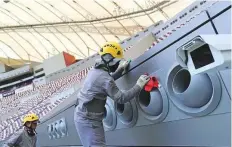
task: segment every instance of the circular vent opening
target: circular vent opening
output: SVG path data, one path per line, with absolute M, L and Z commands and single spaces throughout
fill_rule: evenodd
M 134 101 L 129 101 L 131 102 L 128 102 L 124 104 L 120 104 L 116 103 L 115 105 L 115 109 L 117 113 L 119 119 L 122 123 L 128 125 L 126 126 L 134 125 L 135 121 L 136 123 L 137 116 L 137 112 L 135 112 L 136 110 L 136 105 L 135 103 L 131 103 Z
M 104 109 L 104 114 L 103 123 L 106 130 L 106 131 L 113 130 L 116 126 L 116 116 L 114 112 L 112 104 L 108 101 L 107 101 L 105 106 Z
M 151 116 L 157 116 L 161 114 L 162 113 L 163 105 L 163 99 L 161 94 L 159 90 L 157 89 L 155 89 L 150 92 L 148 92 L 144 90 L 141 91 L 138 98 L 138 102 L 141 109 L 146 115 Z
M 200 116 L 205 115 L 211 112 L 216 108 L 219 101 L 220 101 L 221 95 L 221 87 L 220 80 L 218 77 L 217 73 L 213 72 L 205 74 L 197 74 L 193 76 L 185 69 L 184 70 L 181 66 L 177 65 L 170 72 L 168 76 L 167 85 L 168 90 L 170 97 L 177 108 L 193 116 Z
M 175 93 L 181 93 L 185 92 L 188 87 L 189 87 L 191 79 L 191 76 L 188 70 L 184 69 L 180 69 L 182 70 L 178 71 L 173 80 L 173 89 Z
M 107 111 L 105 107 L 104 108 L 104 117 L 105 119 L 107 115 Z
M 107 125 L 109 127 L 113 125 L 113 114 L 109 106 L 110 105 L 106 105 L 104 108 L 104 119 L 103 120 L 106 126 Z
M 150 103 L 151 95 L 150 97 L 150 92 L 144 91 L 146 90 L 142 90 L 139 95 L 139 103 L 143 106 L 147 107 Z
M 121 114 L 124 112 L 124 104 L 117 104 L 117 111 L 120 115 Z

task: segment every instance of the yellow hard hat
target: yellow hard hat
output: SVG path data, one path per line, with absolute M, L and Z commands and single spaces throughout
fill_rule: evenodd
M 26 122 L 30 122 L 37 121 L 39 120 L 39 118 L 36 114 L 32 113 L 33 114 L 27 114 L 23 119 L 23 126 Z
M 111 54 L 114 58 L 123 58 L 123 50 L 119 43 L 115 42 L 106 42 L 102 47 L 100 50 L 99 54 L 102 56 L 103 55 L 109 53 L 107 54 Z

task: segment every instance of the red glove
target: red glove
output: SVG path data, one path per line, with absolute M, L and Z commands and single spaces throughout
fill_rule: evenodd
M 145 84 L 144 90 L 148 92 L 151 92 L 153 88 L 158 88 L 159 87 L 159 83 L 157 79 L 154 77 L 150 77 L 150 79 L 146 85 Z

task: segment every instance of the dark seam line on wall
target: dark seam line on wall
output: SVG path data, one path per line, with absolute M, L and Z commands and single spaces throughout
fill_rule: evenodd
M 220 12 L 216 15 L 212 17 L 208 20 L 199 25 L 187 33 L 176 40 L 167 46 L 155 53 L 151 56 L 146 59 L 142 62 L 138 64 L 132 68 L 127 71 L 127 72 L 122 75 L 122 76 L 126 74 L 134 69 L 147 61 L 152 58 L 156 55 L 163 51 L 174 44 L 181 40 L 183 38 L 187 36 L 201 27 L 206 24 L 211 20 L 212 20 L 217 17 L 219 16 L 231 8 L 231 5 L 229 6 Z
M 229 93 L 230 93 L 226 86 L 225 82 L 224 81 L 220 72 L 218 70 L 218 73 L 225 88 L 227 93 L 231 100 L 231 97 Z
M 221 79 L 222 84 L 224 85 L 225 89 L 226 90 L 228 95 L 230 98 L 231 100 L 231 96 L 230 96 L 228 88 L 227 88 L 225 83 L 220 72 L 219 71 L 217 72 Z M 212 26 L 216 34 L 219 34 L 214 23 L 213 24 L 213 20 L 210 20 Z M 208 11 L 206 11 L 207 16 L 210 18 L 210 15 Z
M 231 97 L 229 93 L 229 90 L 228 90 L 224 81 L 220 72 L 218 70 L 218 73 L 224 86 L 226 91 L 227 91 L 227 93 L 231 100 Z
M 210 22 L 216 34 L 218 34 L 218 32 L 215 26 L 215 25 L 211 19 Z M 210 15 L 208 11 L 206 11 L 206 13 L 209 19 L 210 19 Z
M 134 69 L 139 66 L 153 57 L 166 49 L 172 45 L 179 41 L 183 38 L 190 34 L 204 25 L 211 21 L 215 18 L 222 14 L 231 8 L 231 4 L 230 6 L 226 8 L 220 12 L 216 15 L 211 18 L 210 19 L 210 15 L 209 17 L 206 10 L 206 13 L 209 18 L 209 20 L 208 20 L 205 22 L 204 22 L 189 32 L 182 36 L 178 39 L 173 42 L 156 53 L 154 54 L 150 57 L 145 60 L 132 68 L 123 74 L 121 77 Z M 59 114 L 60 114 L 59 112 L 53 116 L 49 118 L 48 118 L 40 123 L 41 126 L 44 122 L 45 123 L 53 118 Z M 63 108 L 64 111 L 75 105 L 76 104 L 71 104 L 67 109 L 67 106 L 64 110 Z

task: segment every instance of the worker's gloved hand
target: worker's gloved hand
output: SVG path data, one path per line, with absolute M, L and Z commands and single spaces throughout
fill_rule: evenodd
M 121 61 L 118 67 L 118 69 L 123 69 L 124 70 L 129 66 L 130 62 L 131 61 Z
M 136 85 L 140 86 L 141 88 L 142 90 L 143 88 L 150 79 L 150 77 L 146 75 L 141 75 L 139 79 L 137 81 Z

